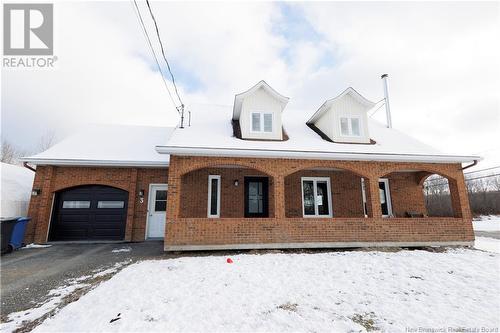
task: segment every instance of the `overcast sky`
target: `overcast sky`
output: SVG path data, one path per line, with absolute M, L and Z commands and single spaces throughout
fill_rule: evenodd
M 377 2 L 317 3 L 170 3 L 153 1 L 152 6 L 158 20 L 163 41 L 185 104 L 203 103 L 231 105 L 235 94 L 244 91 L 262 79 L 291 100 L 284 116 L 302 116 L 306 121 L 326 99 L 334 97 L 350 85 L 373 102 L 384 98 L 380 74 L 388 73 L 393 126 L 445 152 L 482 155 L 486 158 L 479 167 L 500 165 L 500 11 L 498 2 L 383 3 Z M 131 1 L 118 2 L 56 2 L 54 6 L 56 70 L 2 70 L 2 136 L 22 149 L 34 150 L 41 136 L 50 131 L 55 131 L 59 140 L 86 123 L 107 123 L 153 125 L 175 125 L 178 119 L 156 68 Z M 144 2 L 137 0 L 151 35 L 153 27 Z M 375 118 L 384 121 L 384 110 L 380 109 Z

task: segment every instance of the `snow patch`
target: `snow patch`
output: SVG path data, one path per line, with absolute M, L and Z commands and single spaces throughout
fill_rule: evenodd
M 499 253 L 500 255 L 500 240 L 492 238 L 486 237 L 475 237 L 474 249 L 475 248 L 481 250 L 490 252 Z
M 50 244 L 38 244 L 32 243 L 25 246 L 20 249 L 30 249 L 43 248 L 47 248 L 53 246 Z
M 492 215 L 488 215 L 484 216 L 484 215 L 474 219 L 473 223 L 473 227 L 475 231 L 500 231 L 500 216 Z
M 432 329 L 447 328 L 500 327 L 500 319 L 494 309 L 500 308 L 500 279 L 500 255 L 466 249 L 455 249 L 440 254 L 417 250 L 393 252 L 339 252 L 308 254 L 285 254 L 239 255 L 232 256 L 233 264 L 228 265 L 225 257 L 215 256 L 142 261 L 129 266 L 75 302 L 70 304 L 36 328 L 34 332 L 73 332 L 77 331 L 110 332 L 134 331 L 153 332 L 175 331 L 179 332 L 304 331 L 376 331 L 401 332 L 422 327 Z
M 110 252 L 114 253 L 129 252 L 133 251 L 132 250 L 131 247 L 123 247 L 125 248 L 114 249 Z
M 86 282 L 99 277 L 114 273 L 123 266 L 130 263 L 130 261 L 126 261 L 117 263 L 111 268 L 103 270 L 95 270 L 92 275 L 87 275 L 76 278 L 66 280 L 66 285 L 50 290 L 47 295 L 48 299 L 44 302 L 33 308 L 9 314 L 6 322 L 1 324 L 0 329 L 1 333 L 8 332 L 13 332 L 28 323 L 39 319 L 51 311 L 57 311 L 57 308 L 62 305 L 65 298 L 81 288 L 89 287 L 91 284 Z

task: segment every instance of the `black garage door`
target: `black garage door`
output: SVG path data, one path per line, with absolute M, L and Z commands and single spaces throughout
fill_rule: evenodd
M 54 241 L 95 240 L 124 240 L 127 211 L 128 192 L 116 188 L 105 186 L 92 185 L 90 186 L 81 186 L 58 192 L 56 195 L 49 236 L 49 240 Z

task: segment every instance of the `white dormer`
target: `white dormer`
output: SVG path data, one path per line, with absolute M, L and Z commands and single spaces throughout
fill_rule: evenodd
M 372 108 L 375 104 L 365 98 L 350 86 L 338 96 L 325 102 L 309 120 L 307 123 L 309 126 L 313 125 L 333 142 L 350 143 L 370 143 L 370 136 L 368 130 L 368 122 L 367 111 Z
M 233 110 L 233 121 L 238 121 L 240 126 L 242 139 L 271 140 L 283 140 L 282 117 L 282 113 L 289 99 L 277 92 L 264 81 L 261 81 L 245 92 L 236 95 Z

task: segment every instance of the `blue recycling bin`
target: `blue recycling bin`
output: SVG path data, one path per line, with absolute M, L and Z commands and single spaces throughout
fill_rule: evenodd
M 23 217 L 19 218 L 18 218 L 17 222 L 14 227 L 11 238 L 10 244 L 12 247 L 12 249 L 16 249 L 20 248 L 23 244 L 23 242 L 27 226 L 27 225 L 31 219 L 32 218 Z

